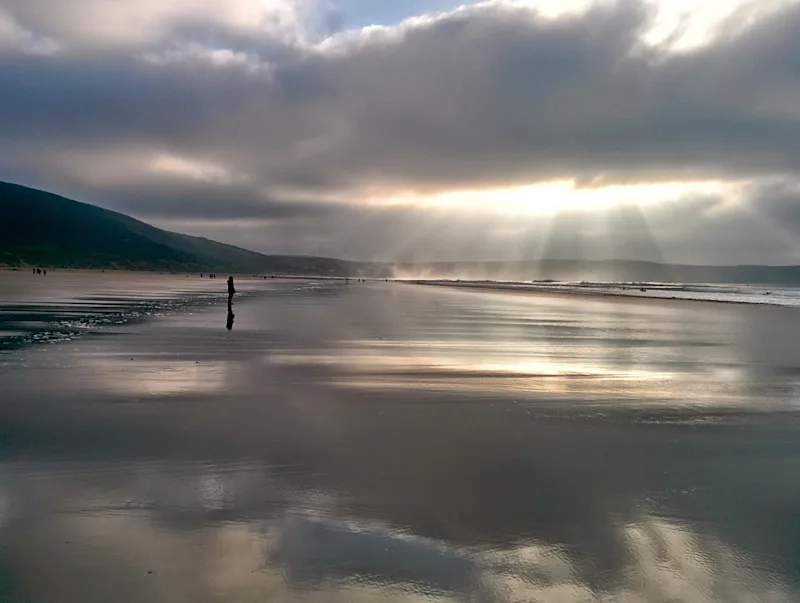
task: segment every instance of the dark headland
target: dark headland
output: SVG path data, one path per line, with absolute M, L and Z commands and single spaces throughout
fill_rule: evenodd
M 47 266 L 67 268 L 154 270 L 321 276 L 388 276 L 385 266 L 351 262 L 331 258 L 287 255 L 266 255 L 199 237 L 190 236 L 160 229 L 125 215 L 42 191 L 14 184 L 0 182 L 0 266 Z

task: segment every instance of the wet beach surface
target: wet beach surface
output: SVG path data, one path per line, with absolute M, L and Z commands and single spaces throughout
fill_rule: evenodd
M 511 294 L 381 283 L 238 280 L 232 329 L 226 329 L 225 280 L 173 277 L 140 282 L 140 276 L 87 277 L 77 285 L 53 276 L 52 292 L 25 293 L 22 274 L 0 274 L 4 331 L 49 332 L 47 314 L 114 317 L 67 338 L 15 340 L 0 351 L 0 601 L 335 601 L 581 601 L 800 601 L 800 314 L 796 309 L 656 301 Z

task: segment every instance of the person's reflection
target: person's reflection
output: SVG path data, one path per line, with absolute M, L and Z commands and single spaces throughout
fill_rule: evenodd
M 232 330 L 235 316 L 232 311 L 232 307 L 229 303 L 228 308 L 226 326 L 227 330 Z

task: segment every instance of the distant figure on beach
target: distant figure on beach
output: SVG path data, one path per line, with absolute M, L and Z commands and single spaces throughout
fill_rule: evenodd
M 235 316 L 232 311 L 232 309 L 230 305 L 228 307 L 226 326 L 226 329 L 230 331 L 231 329 L 232 331 Z
M 41 275 L 42 274 L 42 270 L 39 268 L 37 268 L 36 273 L 37 271 L 37 275 Z
M 229 308 L 231 307 L 234 294 L 236 293 L 234 285 L 233 277 L 231 276 L 227 280 L 228 290 L 228 304 Z
M 33 267 L 32 272 L 35 276 L 36 272 L 36 269 L 34 268 Z
M 43 269 L 43 275 L 47 275 L 47 270 L 45 269 Z

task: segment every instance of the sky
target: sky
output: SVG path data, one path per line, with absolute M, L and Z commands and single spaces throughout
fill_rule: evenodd
M 272 253 L 296 253 L 382 261 L 581 259 L 621 258 L 701 264 L 800 263 L 800 0 L 492 0 L 462 3 L 445 0 L 0 0 L 0 180 L 25 184 L 116 210 L 165 228 Z

